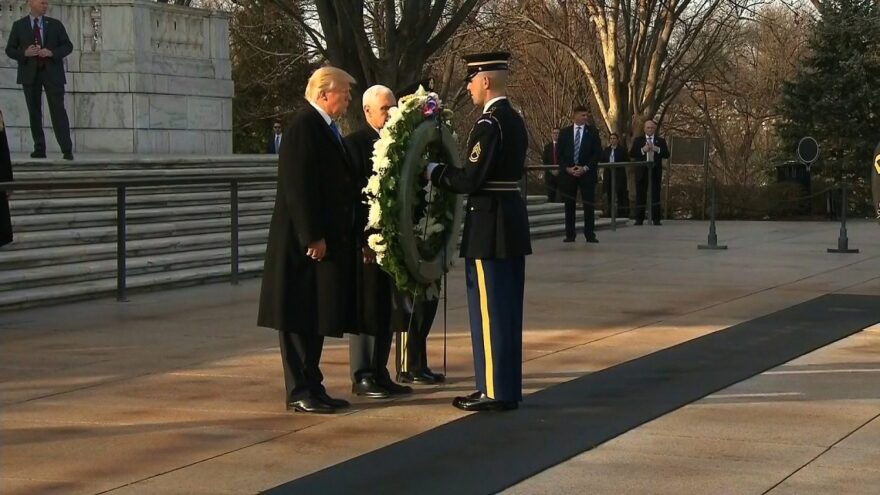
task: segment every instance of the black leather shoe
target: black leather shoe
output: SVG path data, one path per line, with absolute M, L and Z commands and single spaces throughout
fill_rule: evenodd
M 311 413 L 318 414 L 332 414 L 338 412 L 341 408 L 334 407 L 314 397 L 307 398 L 287 403 L 287 410 L 290 411 Z
M 385 380 L 377 380 L 377 384 L 384 389 L 391 395 L 404 395 L 411 394 L 413 390 L 411 387 L 403 385 L 398 384 L 389 379 Z
M 444 374 L 440 373 L 433 372 L 431 369 L 427 368 L 423 369 L 423 373 L 427 375 L 432 376 L 437 383 L 441 383 L 445 382 L 446 378 Z
M 73 154 L 69 152 L 63 154 L 63 159 L 66 160 L 73 160 L 74 158 Z
M 659 220 L 653 222 L 653 225 L 657 226 L 661 226 L 662 224 L 663 223 Z
M 594 236 L 586 237 L 586 242 L 589 243 L 600 243 L 595 235 Z
M 493 399 L 481 392 L 478 392 L 469 396 L 455 398 L 453 402 L 454 407 L 467 411 L 500 411 L 518 409 L 518 402 L 514 401 L 505 401 Z
M 332 398 L 324 391 L 320 393 L 315 395 L 316 399 L 333 408 L 342 409 L 350 407 L 350 403 L 345 400 Z
M 434 375 L 428 374 L 423 371 L 417 372 L 402 372 L 400 376 L 400 381 L 404 383 L 410 383 L 420 385 L 432 385 L 438 383 Z
M 46 158 L 47 156 L 45 152 L 35 151 L 30 154 L 31 159 L 32 158 Z
M 567 237 L 563 239 L 563 242 L 568 243 L 575 242 L 575 239 L 573 238 Z
M 643 225 L 643 221 L 637 220 L 634 223 L 634 225 L 639 226 Z
M 358 396 L 373 398 L 387 398 L 391 395 L 389 391 L 381 386 L 371 377 L 364 377 L 352 385 L 352 393 Z

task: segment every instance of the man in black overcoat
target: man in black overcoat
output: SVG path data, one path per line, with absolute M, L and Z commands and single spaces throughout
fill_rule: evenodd
M 357 299 L 358 335 L 353 335 L 349 338 L 352 391 L 355 395 L 373 398 L 385 398 L 395 395 L 412 393 L 412 389 L 393 382 L 387 368 L 393 336 L 391 321 L 393 281 L 376 262 L 376 256 L 367 243 L 368 236 L 375 232 L 366 230 L 368 215 L 368 209 L 364 195 L 358 209 L 357 222 L 361 250 L 357 260 Z M 373 144 L 378 140 L 380 131 L 389 118 L 389 110 L 397 104 L 392 90 L 384 86 L 376 85 L 367 89 L 362 98 L 366 125 L 361 129 L 346 136 L 345 141 L 358 174 L 358 187 L 362 189 L 373 174 Z
M 626 169 L 622 167 L 620 168 L 605 168 L 603 171 L 603 185 L 606 197 L 607 205 L 606 216 L 611 216 L 612 206 L 612 172 L 614 175 L 614 184 L 616 188 L 617 212 L 617 217 L 628 217 L 629 213 L 629 204 Z M 603 150 L 601 161 L 603 163 L 610 163 L 625 162 L 629 160 L 626 148 L 621 144 L 617 133 L 610 134 L 610 145 Z
M 56 138 L 65 159 L 69 160 L 73 159 L 68 116 L 64 106 L 64 87 L 66 82 L 63 61 L 73 50 L 73 46 L 61 21 L 45 15 L 48 9 L 48 0 L 29 0 L 30 14 L 13 23 L 5 51 L 8 57 L 18 62 L 16 83 L 23 86 L 29 117 L 34 149 L 31 158 L 46 158 L 46 148 L 42 116 L 42 93 L 45 88 L 51 121 Z
M 357 175 L 335 121 L 345 113 L 351 98 L 350 91 L 354 78 L 338 68 L 326 66 L 315 71 L 309 80 L 305 95 L 309 105 L 292 118 L 285 129 L 280 150 L 276 201 L 270 225 L 257 325 L 278 330 L 287 395 L 286 400 L 288 410 L 318 413 L 332 413 L 348 406 L 346 401 L 329 397 L 322 384 L 323 377 L 319 365 L 325 336 L 336 337 L 355 330 L 355 263 L 357 247 L 355 211 L 360 198 Z
M 595 193 L 598 176 L 598 163 L 601 156 L 602 148 L 598 133 L 587 125 L 589 114 L 586 107 L 578 106 L 573 110 L 573 124 L 561 130 L 559 140 L 559 192 L 565 204 L 565 224 L 566 234 L 563 242 L 574 242 L 576 236 L 575 227 L 577 191 L 580 190 L 584 214 L 584 235 L 587 242 L 594 243 L 598 242 L 595 232 Z

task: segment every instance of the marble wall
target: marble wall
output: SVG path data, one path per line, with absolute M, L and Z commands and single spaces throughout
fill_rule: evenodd
M 75 51 L 65 59 L 67 73 L 66 106 L 71 123 L 75 153 L 104 152 L 170 154 L 186 153 L 215 155 L 232 153 L 232 97 L 234 92 L 229 55 L 228 17 L 223 13 L 156 3 L 148 0 L 50 0 L 49 16 L 63 21 Z M 16 62 L 2 53 L 0 57 L 0 107 L 6 120 L 12 151 L 32 151 L 32 145 L 25 102 L 20 86 L 15 84 Z M 25 0 L 0 0 L 0 37 L 5 45 L 12 23 L 29 13 Z M 49 152 L 59 151 L 50 127 L 47 107 L 44 101 L 44 117 Z

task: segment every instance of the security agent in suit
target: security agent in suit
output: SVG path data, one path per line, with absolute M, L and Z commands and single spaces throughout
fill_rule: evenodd
M 467 156 L 464 168 L 459 169 L 441 164 L 429 164 L 428 174 L 432 182 L 438 187 L 468 196 L 460 254 L 465 258 L 469 313 L 477 391 L 469 396 L 455 398 L 454 407 L 469 411 L 504 410 L 515 409 L 522 398 L 522 323 L 525 264 L 525 256 L 531 253 L 528 215 L 518 185 L 524 173 L 528 139 L 525 122 L 505 97 L 509 54 L 502 52 L 467 55 L 468 90 L 474 103 L 483 107 L 483 113 L 472 128 L 467 143 Z
M 278 330 L 286 390 L 287 410 L 316 413 L 333 413 L 349 406 L 348 402 L 329 397 L 322 383 L 323 377 L 319 365 L 325 336 L 338 337 L 355 330 L 355 278 L 357 247 L 355 217 L 360 195 L 358 178 L 335 121 L 345 113 L 351 98 L 350 88 L 355 79 L 338 68 L 326 66 L 315 71 L 310 78 L 306 90 L 308 105 L 291 119 L 284 133 L 279 160 L 276 200 L 270 224 L 257 325 Z
M 553 128 L 551 132 L 551 141 L 545 144 L 542 155 L 542 165 L 559 165 L 559 157 L 558 140 L 560 132 L 560 128 Z M 556 202 L 558 194 L 558 181 L 559 171 L 556 169 L 544 169 L 544 180 L 548 198 L 548 202 Z
M 617 217 L 628 217 L 629 213 L 628 203 L 629 201 L 627 184 L 626 169 L 622 168 L 605 168 L 603 171 L 603 183 L 607 201 L 607 210 L 606 214 L 610 216 L 612 209 L 612 172 L 614 175 L 616 189 L 617 209 Z M 603 150 L 602 154 L 601 163 L 607 163 L 624 162 L 629 161 L 628 153 L 625 147 L 620 144 L 618 133 L 612 133 L 610 137 L 610 145 Z
M 559 191 L 565 203 L 565 223 L 566 235 L 563 242 L 574 242 L 576 236 L 575 231 L 576 205 L 577 191 L 580 190 L 584 213 L 584 234 L 587 242 L 592 243 L 598 242 L 595 232 L 595 192 L 598 179 L 598 165 L 602 150 L 598 132 L 587 125 L 588 115 L 587 107 L 579 106 L 573 110 L 573 125 L 561 129 L 559 141 Z
M 5 125 L 2 113 L 0 111 L 0 183 L 5 182 L 12 182 L 13 178 L 10 153 L 5 129 Z M 8 198 L 8 192 L 4 191 L 0 191 L 0 247 L 12 242 L 13 236 Z
M 283 130 L 281 122 L 274 122 L 273 125 L 273 133 L 267 141 L 266 153 L 271 154 L 279 154 L 280 150 L 280 146 L 283 135 L 282 130 Z
M 42 94 L 45 89 L 51 119 L 55 136 L 65 159 L 69 160 L 73 159 L 68 116 L 64 106 L 64 88 L 66 81 L 64 72 L 63 59 L 72 52 L 73 46 L 61 21 L 45 16 L 48 9 L 48 0 L 30 0 L 29 5 L 31 10 L 29 15 L 13 23 L 5 51 L 8 56 L 18 62 L 17 77 L 16 82 L 23 85 L 34 146 L 31 158 L 46 158 L 46 147 L 42 121 Z
M 652 175 L 651 194 L 652 198 L 651 213 L 651 219 L 654 225 L 661 225 L 660 214 L 660 205 L 662 177 L 662 161 L 670 156 L 668 145 L 664 139 L 656 135 L 657 125 L 653 120 L 647 120 L 644 124 L 644 135 L 635 138 L 630 149 L 630 155 L 634 161 L 648 161 L 649 154 L 653 154 L 654 165 L 651 170 Z M 646 167 L 637 167 L 636 172 L 636 200 L 635 225 L 642 225 L 645 218 L 645 206 L 647 198 L 648 176 Z
M 368 210 L 365 203 L 367 197 L 363 196 L 357 210 L 357 230 L 361 249 L 357 261 L 357 299 L 358 335 L 349 336 L 350 364 L 352 379 L 352 392 L 357 395 L 373 398 L 386 398 L 391 396 L 412 393 L 412 388 L 393 383 L 387 368 L 393 336 L 391 321 L 392 295 L 395 288 L 392 278 L 379 267 L 375 254 L 368 246 L 367 239 L 372 232 L 366 230 L 368 215 Z M 362 129 L 346 136 L 345 142 L 358 171 L 359 189 L 363 189 L 373 174 L 372 159 L 374 144 L 379 139 L 379 132 L 389 118 L 389 110 L 397 104 L 391 89 L 377 84 L 367 89 L 362 98 L 364 113 L 367 125 Z

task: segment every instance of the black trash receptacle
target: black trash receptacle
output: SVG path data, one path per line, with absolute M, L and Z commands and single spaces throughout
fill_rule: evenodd
M 797 202 L 796 211 L 801 214 L 811 214 L 811 202 L 809 196 L 811 189 L 811 175 L 805 164 L 795 161 L 790 161 L 776 166 L 777 172 L 777 183 L 793 182 L 799 184 L 803 199 Z

